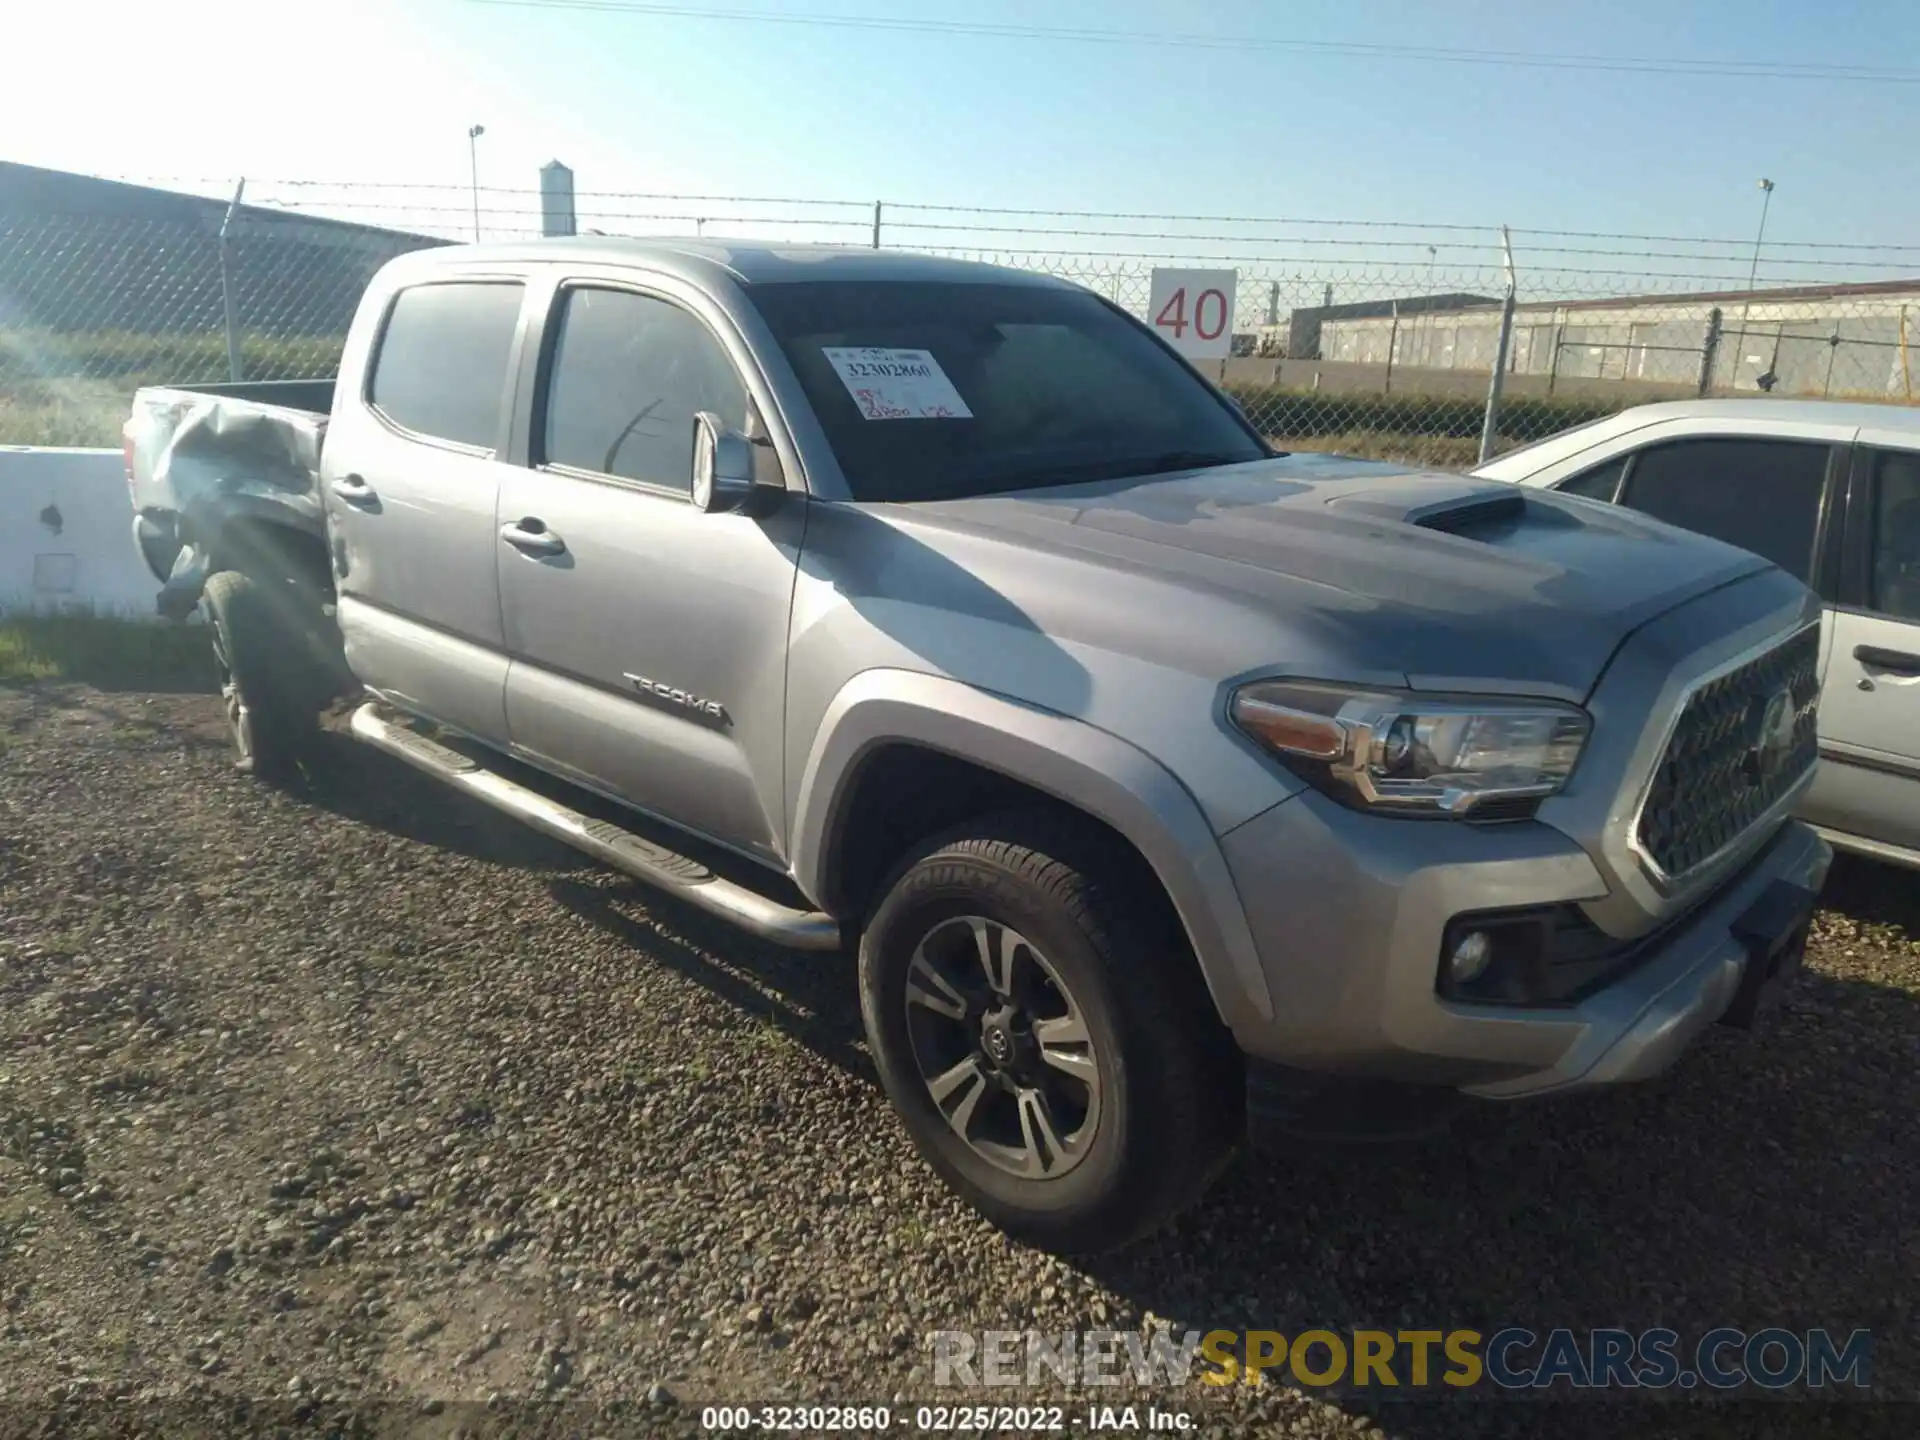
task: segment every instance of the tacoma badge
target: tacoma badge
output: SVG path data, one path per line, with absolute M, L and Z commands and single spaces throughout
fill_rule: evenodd
M 623 677 L 641 692 L 720 724 L 728 722 L 726 712 L 720 704 L 692 694 L 682 689 L 669 686 L 646 677 L 623 672 Z

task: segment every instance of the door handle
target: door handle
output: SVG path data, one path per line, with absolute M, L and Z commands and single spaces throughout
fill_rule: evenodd
M 348 474 L 332 480 L 330 487 L 333 494 L 346 503 L 358 506 L 369 506 L 377 503 L 377 494 L 364 478 L 357 474 Z
M 501 539 L 526 554 L 533 556 L 554 556 L 566 552 L 566 547 L 561 537 L 545 528 L 544 523 L 533 517 L 527 517 L 518 522 L 502 526 L 500 532 Z
M 1898 675 L 1920 677 L 1920 654 L 1863 644 L 1855 647 L 1853 652 L 1854 658 L 1866 667 Z

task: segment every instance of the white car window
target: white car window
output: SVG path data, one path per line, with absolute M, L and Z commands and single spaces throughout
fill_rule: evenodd
M 1638 452 L 1628 473 L 1621 503 L 1660 519 L 1752 551 L 1806 582 L 1810 576 L 1830 448 L 1824 444 L 1755 438 L 1712 438 L 1671 442 Z
M 1887 452 L 1880 457 L 1876 474 L 1871 579 L 1871 606 L 1878 613 L 1896 619 L 1920 622 L 1920 454 Z
M 1615 501 L 1621 478 L 1631 456 L 1623 455 L 1571 477 L 1553 488 L 1557 490 L 1603 501 Z

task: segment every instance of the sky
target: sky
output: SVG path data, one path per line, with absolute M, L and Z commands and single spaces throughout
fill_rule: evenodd
M 1750 239 L 1760 215 L 1759 176 L 1773 178 L 1769 240 L 1913 245 L 1910 269 L 1920 270 L 1920 68 L 1903 84 L 1477 65 L 1309 51 L 914 33 L 459 0 L 173 0 L 162 10 L 100 0 L 63 0 L 10 20 L 17 56 L 85 56 L 85 66 L 12 66 L 0 95 L 0 158 L 106 175 L 228 186 L 242 174 L 258 198 L 353 202 L 352 218 L 380 220 L 379 204 L 408 207 L 407 223 L 466 224 L 470 124 L 487 127 L 477 146 L 482 185 L 531 188 L 543 161 L 567 161 L 581 191 L 824 198 L 854 202 L 843 210 L 735 206 L 731 214 L 846 218 L 819 238 L 860 239 L 878 197 L 902 223 L 967 223 L 968 217 L 890 208 L 918 204 L 1407 222 Z M 1920 7 L 1909 0 L 1610 0 L 1188 0 L 686 0 L 677 8 L 921 19 L 1566 54 L 1920 67 Z M 695 204 L 587 199 L 622 229 L 621 210 L 695 214 Z M 971 244 L 969 233 L 924 230 L 911 239 Z M 353 182 L 354 192 L 292 188 L 292 181 Z M 489 209 L 526 209 L 527 198 L 488 194 Z M 501 212 L 489 226 L 533 223 Z

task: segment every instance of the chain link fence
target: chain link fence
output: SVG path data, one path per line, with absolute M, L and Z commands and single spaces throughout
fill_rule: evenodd
M 1146 320 L 1156 267 L 1231 269 L 1237 275 L 1230 356 L 1199 363 L 1279 445 L 1454 467 L 1639 402 L 1704 395 L 1766 395 L 1914 403 L 1912 344 L 1920 344 L 1920 277 L 1920 247 L 1801 244 L 1756 248 L 1728 240 L 1514 229 L 1510 272 L 1500 227 L 1000 210 L 866 202 L 581 192 L 575 223 L 580 232 L 874 243 L 1052 273 L 1093 289 Z M 420 246 L 541 234 L 540 192 L 431 186 L 333 186 L 266 182 L 266 203 L 234 208 L 213 195 L 179 196 L 167 217 L 9 213 L 0 191 L 0 443 L 115 445 L 132 389 L 145 384 L 332 375 L 361 289 L 385 260 Z
M 133 390 L 145 385 L 331 376 L 337 370 L 348 325 L 369 279 L 398 253 L 443 241 L 307 220 L 241 216 L 223 230 L 218 211 L 201 220 L 0 216 L 0 444 L 117 446 Z

